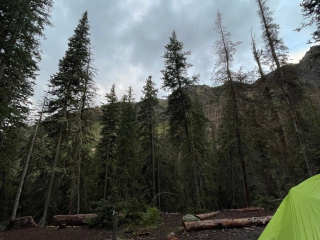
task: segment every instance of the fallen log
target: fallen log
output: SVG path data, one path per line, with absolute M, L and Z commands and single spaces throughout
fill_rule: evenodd
M 10 222 L 6 229 L 9 230 L 22 227 L 39 227 L 39 225 L 35 223 L 32 217 L 33 216 L 26 216 L 24 217 L 18 218 L 11 220 L 10 221 Z
M 263 208 L 255 207 L 247 207 L 249 208 L 234 209 L 230 209 L 227 211 L 234 212 L 247 212 L 260 211 L 264 211 L 264 210 Z
M 201 220 L 205 220 L 213 217 L 219 214 L 219 211 L 217 211 L 215 212 L 207 213 L 195 215 L 195 216 Z
M 54 223 L 57 226 L 79 226 L 87 224 L 87 223 L 84 222 L 84 220 L 92 218 L 97 217 L 97 214 L 76 214 L 74 215 L 56 215 L 53 217 Z
M 236 228 L 254 226 L 261 226 L 266 224 L 271 220 L 272 216 L 265 216 L 263 217 L 244 218 L 234 219 L 221 219 L 209 220 L 190 222 L 184 222 L 184 225 L 187 231 L 193 231 L 209 229 L 213 229 L 232 228 Z

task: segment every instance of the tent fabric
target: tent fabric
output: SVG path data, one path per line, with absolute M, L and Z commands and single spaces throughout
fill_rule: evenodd
M 290 189 L 288 194 L 280 205 L 278 209 L 258 240 L 320 240 L 320 174 L 308 179 L 296 186 Z

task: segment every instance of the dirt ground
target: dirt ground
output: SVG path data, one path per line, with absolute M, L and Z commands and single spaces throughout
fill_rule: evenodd
M 264 227 L 251 227 L 235 229 L 209 230 L 196 231 L 186 232 L 182 230 L 182 218 L 183 214 L 164 214 L 162 220 L 156 227 L 150 228 L 138 227 L 140 228 L 119 228 L 118 235 L 121 239 L 150 240 L 164 240 L 169 233 L 174 232 L 176 237 L 180 240 L 195 240 L 193 239 L 206 240 L 212 239 L 219 240 L 257 240 L 264 229 Z M 33 227 L 27 228 L 21 228 L 0 233 L 0 240 L 16 240 L 20 239 L 27 240 L 56 240 L 60 239 L 73 240 L 106 240 L 112 238 L 112 232 L 102 229 L 92 229 L 85 227 L 69 227 L 61 229 L 57 227 L 53 227 L 37 228 Z M 236 218 L 240 218 L 255 217 L 273 215 L 273 211 L 267 212 L 262 211 L 252 212 L 237 212 L 221 211 L 220 214 L 211 219 Z

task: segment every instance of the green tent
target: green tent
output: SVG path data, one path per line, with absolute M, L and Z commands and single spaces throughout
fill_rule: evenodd
M 258 240 L 320 240 L 320 174 L 306 180 L 297 186 L 290 189 L 289 193 L 283 201 Z

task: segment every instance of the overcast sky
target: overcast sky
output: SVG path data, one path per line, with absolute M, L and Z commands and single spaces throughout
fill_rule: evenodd
M 175 30 L 179 41 L 183 42 L 185 50 L 191 50 L 191 54 L 188 58 L 188 62 L 194 65 L 189 71 L 190 75 L 200 74 L 200 84 L 206 84 L 212 87 L 213 83 L 210 79 L 216 58 L 212 47 L 218 37 L 214 29 L 217 9 L 223 14 L 223 20 L 228 29 L 234 42 L 238 41 L 242 42 L 235 57 L 235 67 L 243 65 L 249 68 L 254 65 L 250 43 L 250 28 L 256 35 L 258 46 L 262 47 L 260 22 L 257 13 L 257 6 L 254 0 L 54 0 L 51 21 L 55 27 L 47 27 L 45 31 L 46 39 L 42 41 L 42 60 L 39 66 L 41 70 L 36 81 L 34 101 L 39 101 L 42 97 L 51 75 L 57 72 L 59 59 L 63 57 L 67 48 L 68 40 L 72 35 L 84 11 L 88 10 L 88 15 L 91 27 L 90 32 L 93 49 L 94 63 L 99 72 L 95 80 L 100 93 L 95 103 L 105 102 L 105 94 L 110 91 L 111 84 L 116 83 L 116 92 L 119 98 L 125 93 L 129 86 L 132 86 L 135 94 L 136 100 L 140 100 L 142 88 L 148 76 L 152 76 L 157 88 L 160 88 L 162 83 L 160 70 L 164 67 L 162 56 L 173 30 Z M 310 39 L 313 28 L 304 29 L 300 33 L 293 31 L 303 20 L 299 4 L 303 0 L 269 0 L 268 5 L 274 13 L 274 21 L 280 25 L 280 35 L 288 47 L 292 62 L 298 62 L 310 46 L 305 43 Z M 158 97 L 163 98 L 167 93 L 159 89 Z

